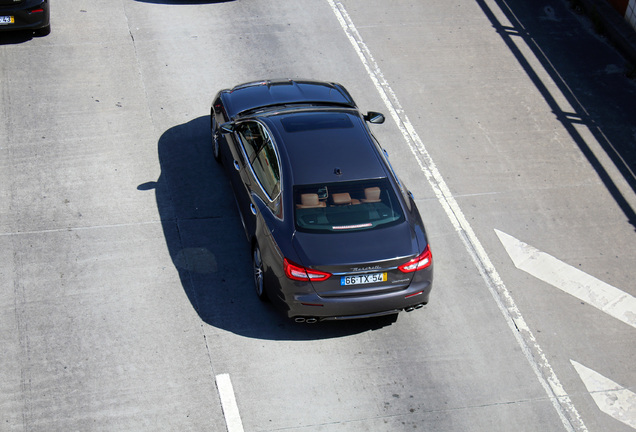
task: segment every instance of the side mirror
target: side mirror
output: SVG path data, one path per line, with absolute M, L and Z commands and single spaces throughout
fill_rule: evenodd
M 379 124 L 380 124 L 384 123 L 385 119 L 385 117 L 382 113 L 369 111 L 366 115 L 363 116 L 364 120 L 370 123 Z
M 234 123 L 230 122 L 228 122 L 220 125 L 220 129 L 221 133 L 225 134 L 229 133 L 233 133 L 235 131 L 235 127 Z

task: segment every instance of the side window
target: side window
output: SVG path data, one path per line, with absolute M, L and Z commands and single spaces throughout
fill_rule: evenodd
M 260 123 L 252 121 L 241 123 L 237 131 L 246 154 L 249 163 L 256 178 L 264 191 L 272 201 L 280 194 L 280 174 L 276 152 L 273 144 L 266 129 Z
M 252 167 L 255 174 L 261 185 L 270 198 L 272 200 L 277 197 L 280 191 L 280 175 L 278 163 L 275 151 L 272 142 L 268 140 L 267 142 L 256 155 L 256 157 L 252 163 Z
M 246 153 L 249 162 L 252 163 L 257 153 L 267 140 L 263 130 L 259 124 L 255 122 L 246 122 L 241 124 L 238 129 L 238 133 Z

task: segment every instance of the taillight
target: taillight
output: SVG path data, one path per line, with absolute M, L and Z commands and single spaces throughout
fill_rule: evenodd
M 294 263 L 284 258 L 284 270 L 287 277 L 293 280 L 302 281 L 322 281 L 328 279 L 331 275 L 330 273 L 309 269 Z
M 44 9 L 40 8 L 36 8 L 38 9 L 33 9 L 28 12 L 32 13 L 40 13 L 44 12 Z
M 415 258 L 397 268 L 404 273 L 412 272 L 424 269 L 430 266 L 432 262 L 432 253 L 428 244 L 423 252 Z

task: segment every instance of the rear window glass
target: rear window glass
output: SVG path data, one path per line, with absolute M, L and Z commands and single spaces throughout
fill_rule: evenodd
M 373 229 L 384 226 L 392 225 L 404 221 L 404 216 L 400 205 L 387 178 L 350 182 L 343 182 L 295 186 L 294 191 L 295 218 L 296 228 L 301 231 L 312 232 L 347 232 Z

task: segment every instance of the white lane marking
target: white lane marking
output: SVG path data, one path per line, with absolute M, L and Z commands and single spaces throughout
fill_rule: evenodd
M 244 431 L 242 422 L 236 401 L 235 395 L 229 374 L 220 374 L 216 376 L 216 383 L 219 394 L 228 432 L 242 432 Z
M 570 360 L 599 409 L 605 413 L 631 427 L 636 429 L 636 394 L 603 376 L 597 372 L 582 365 L 574 360 Z
M 636 328 L 636 298 L 584 272 L 561 261 L 554 257 L 531 246 L 507 234 L 495 229 L 497 235 L 516 267 L 549 284 L 567 293 Z
M 587 429 L 580 416 L 561 384 L 538 343 L 530 330 L 506 287 L 442 177 L 420 138 L 401 106 L 394 92 L 384 77 L 379 67 L 341 2 L 333 0 L 326 0 L 331 8 L 371 79 L 391 116 L 397 125 L 406 143 L 449 219 L 479 271 L 521 349 L 567 431 L 587 432 Z
M 0 237 L 7 236 L 17 236 L 39 234 L 43 234 L 63 232 L 70 232 L 88 230 L 108 228 L 133 227 L 148 225 L 162 224 L 162 220 L 152 220 L 148 221 L 130 223 L 114 224 L 97 225 L 81 226 L 39 230 L 8 232 L 0 233 Z

